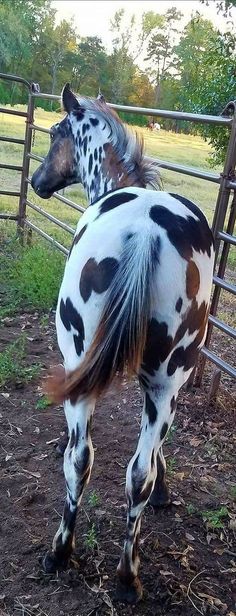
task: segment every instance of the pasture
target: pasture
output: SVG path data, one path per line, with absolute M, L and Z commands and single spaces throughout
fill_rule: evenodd
M 155 615 L 192 616 L 199 612 L 206 615 L 234 616 L 233 586 L 236 572 L 234 543 L 236 486 L 233 471 L 235 460 L 233 425 L 235 385 L 226 375 L 216 403 L 208 405 L 207 394 L 212 367 L 207 367 L 203 389 L 181 392 L 176 420 L 165 445 L 165 450 L 172 505 L 156 514 L 150 506 L 145 510 L 140 547 L 142 558 L 141 576 L 145 587 L 144 600 L 136 607 L 128 607 L 114 602 L 114 574 L 122 546 L 126 514 L 124 490 L 126 466 L 137 439 L 142 403 L 138 383 L 124 380 L 119 391 L 113 388 L 97 406 L 94 423 L 95 466 L 77 521 L 77 546 L 69 568 L 58 576 L 42 573 L 41 560 L 58 525 L 64 498 L 64 483 L 61 458 L 57 454 L 56 446 L 65 424 L 61 407 L 50 406 L 42 393 L 41 381 L 51 364 L 60 362 L 55 336 L 54 313 L 58 289 L 64 266 L 64 257 L 33 235 L 33 246 L 22 249 L 15 237 L 14 223 L 1 223 L 0 263 L 1 267 L 0 314 L 2 318 L 0 333 L 1 353 L 0 363 L 1 505 L 1 551 L 0 616 L 98 616 Z M 208 145 L 199 138 L 162 132 L 150 134 L 143 128 L 147 154 L 168 160 L 207 169 Z M 197 202 L 212 221 L 217 191 L 216 185 L 162 170 L 164 189 L 184 195 Z M 78 213 L 53 199 L 46 204 L 48 210 L 72 226 L 76 224 Z M 20 146 L 0 143 L 0 162 L 19 163 Z M 12 118 L 9 123 L 4 115 L 1 119 L 1 134 L 20 136 L 20 119 Z M 219 333 L 213 339 L 223 358 L 232 360 L 233 351 L 226 336 Z M 224 293 L 219 313 L 231 326 L 235 318 L 234 305 Z M 20 186 L 17 174 L 0 170 L 0 184 L 4 188 Z M 48 136 L 37 132 L 33 152 L 42 156 L 47 150 Z M 36 123 L 49 126 L 58 119 L 58 115 L 37 110 Z M 1 197 L 1 211 L 12 213 L 16 210 L 18 200 Z M 85 206 L 84 194 L 79 188 L 73 187 L 65 191 L 67 195 Z M 30 211 L 30 218 L 49 233 L 54 226 Z M 72 238 L 56 227 L 53 236 L 69 247 Z M 231 251 L 227 278 L 232 281 L 235 254 Z M 29 190 L 31 200 L 45 208 L 45 204 Z M 32 172 L 39 163 L 32 163 Z

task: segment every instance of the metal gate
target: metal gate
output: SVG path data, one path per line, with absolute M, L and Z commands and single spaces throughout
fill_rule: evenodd
M 218 369 L 215 373 L 212 383 L 211 391 L 214 393 L 219 383 L 220 374 L 222 370 L 232 377 L 236 378 L 236 368 L 223 360 L 210 349 L 212 332 L 214 327 L 219 329 L 233 339 L 236 339 L 236 330 L 219 319 L 217 315 L 217 310 L 222 289 L 236 296 L 236 286 L 224 280 L 230 246 L 236 246 L 236 236 L 233 235 L 236 216 L 236 179 L 235 175 L 236 159 L 236 101 L 228 104 L 220 116 L 206 115 L 146 108 L 109 104 L 115 110 L 161 118 L 180 120 L 195 123 L 212 124 L 229 128 L 229 136 L 228 147 L 224 167 L 221 174 L 213 173 L 190 167 L 157 159 L 160 167 L 183 174 L 209 181 L 219 185 L 219 189 L 216 204 L 212 228 L 215 240 L 216 248 L 215 272 L 213 280 L 214 285 L 209 318 L 209 324 L 207 337 L 197 369 L 196 382 L 200 386 L 206 359 L 214 363 Z M 34 131 L 49 133 L 49 129 L 34 123 L 34 109 L 38 101 L 45 99 L 59 102 L 61 97 L 44 93 L 39 93 L 38 88 L 21 78 L 0 73 L 2 79 L 23 84 L 28 89 L 28 104 L 27 111 L 19 111 L 0 106 L 0 113 L 22 116 L 26 123 L 24 139 L 12 138 L 0 136 L 0 141 L 4 141 L 23 145 L 23 157 L 21 166 L 0 163 L 0 168 L 21 172 L 21 185 L 19 191 L 0 190 L 0 195 L 17 196 L 19 200 L 18 212 L 14 215 L 0 214 L 0 219 L 9 219 L 17 222 L 18 230 L 22 237 L 26 228 L 39 234 L 66 255 L 68 254 L 68 249 L 47 233 L 41 229 L 30 220 L 30 210 L 34 210 L 44 217 L 70 234 L 74 235 L 74 229 L 28 199 L 28 193 L 30 161 L 35 160 L 41 162 L 43 158 L 32 153 L 32 139 Z M 58 193 L 54 193 L 54 197 L 69 207 L 74 209 L 81 213 L 85 208 L 71 200 Z M 230 208 L 226 230 L 224 230 L 229 208 Z M 232 203 L 228 205 L 232 194 Z

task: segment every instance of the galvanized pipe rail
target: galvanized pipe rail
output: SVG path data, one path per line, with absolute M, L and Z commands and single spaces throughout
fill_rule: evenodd
M 231 192 L 236 190 L 235 168 L 236 162 L 236 108 L 234 102 L 230 102 L 221 116 L 188 113 L 158 109 L 119 105 L 108 103 L 110 107 L 118 111 L 129 112 L 133 114 L 141 114 L 161 118 L 228 127 L 230 131 L 228 150 L 222 175 L 163 160 L 156 159 L 160 167 L 168 170 L 215 183 L 219 185 L 219 191 L 213 224 L 213 231 L 216 243 L 216 251 L 218 256 L 221 243 L 223 243 L 218 269 L 213 279 L 214 290 L 209 319 L 208 335 L 205 346 L 202 350 L 202 357 L 197 374 L 197 381 L 200 385 L 206 358 L 231 376 L 236 377 L 236 369 L 223 360 L 210 350 L 209 346 L 213 327 L 217 328 L 234 340 L 236 336 L 236 331 L 216 316 L 220 293 L 222 289 L 235 294 L 236 287 L 224 280 L 224 277 L 230 246 L 236 246 L 236 238 L 233 234 L 236 215 L 236 198 L 235 193 L 226 230 L 224 229 L 229 200 Z M 63 254 L 68 255 L 68 249 L 26 217 L 26 208 L 30 208 L 71 235 L 75 232 L 71 227 L 28 199 L 28 187 L 30 183 L 29 172 L 31 159 L 42 163 L 43 157 L 31 153 L 32 139 L 33 133 L 38 131 L 50 135 L 50 129 L 36 124 L 34 120 L 34 107 L 38 100 L 61 101 L 61 96 L 35 92 L 32 84 L 18 77 L 0 73 L 0 77 L 21 83 L 28 88 L 29 96 L 28 108 L 26 112 L 13 111 L 6 108 L 0 108 L 0 112 L 26 117 L 25 139 L 13 139 L 1 136 L 0 141 L 4 141 L 24 145 L 24 154 L 22 167 L 14 165 L 0 165 L 0 168 L 6 168 L 22 172 L 21 188 L 20 193 L 16 191 L 0 191 L 0 194 L 6 194 L 14 196 L 20 196 L 19 211 L 17 216 L 11 215 L 0 215 L 1 219 L 17 220 L 19 231 L 25 227 L 37 233 L 60 250 Z M 54 197 L 58 200 L 81 213 L 85 211 L 84 207 L 58 193 L 54 193 Z

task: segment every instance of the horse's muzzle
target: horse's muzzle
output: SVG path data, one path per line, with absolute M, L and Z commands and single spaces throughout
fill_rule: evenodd
M 33 174 L 32 178 L 31 179 L 31 185 L 36 194 L 40 197 L 44 199 L 47 199 L 51 197 L 53 193 L 53 191 L 49 189 L 48 182 L 43 179 L 43 172 L 41 171 L 41 167 L 39 167 Z

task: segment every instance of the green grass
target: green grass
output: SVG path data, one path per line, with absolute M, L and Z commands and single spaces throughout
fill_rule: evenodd
M 99 504 L 100 503 L 100 499 L 98 493 L 94 490 L 89 494 L 88 499 L 88 503 L 91 508 L 96 508 Z
M 36 403 L 35 408 L 38 410 L 43 410 L 49 406 L 51 405 L 51 401 L 46 397 L 48 396 L 41 396 Z
M 196 509 L 195 505 L 194 505 L 191 503 L 190 503 L 186 505 L 186 508 L 188 515 L 192 515 L 192 514 L 196 513 L 197 509 Z
M 41 367 L 37 364 L 27 367 L 25 366 L 24 362 L 26 355 L 26 340 L 22 335 L 13 343 L 8 345 L 6 349 L 0 354 L 0 387 L 10 384 L 27 383 L 38 375 Z
M 220 529 L 224 528 L 225 524 L 225 520 L 228 516 L 228 511 L 227 507 L 223 506 L 222 507 L 216 510 L 203 511 L 202 514 L 203 521 L 206 523 L 208 528 L 215 529 Z
M 167 458 L 166 462 L 167 468 L 167 474 L 173 474 L 176 469 L 176 464 L 177 462 L 175 457 L 169 457 L 171 458 Z
M 41 242 L 38 242 L 30 248 L 23 248 L 16 238 L 9 236 L 4 238 L 3 237 L 2 250 L 0 254 L 0 287 L 2 291 L 0 296 L 1 300 L 0 307 L 0 319 L 9 316 L 20 310 L 27 310 L 31 311 L 35 309 L 45 312 L 56 306 L 58 292 L 63 273 L 64 265 L 64 259 L 62 255 L 48 246 Z
M 98 543 L 97 538 L 95 523 L 92 523 L 91 527 L 90 528 L 86 534 L 84 544 L 87 550 L 92 551 L 95 549 Z

